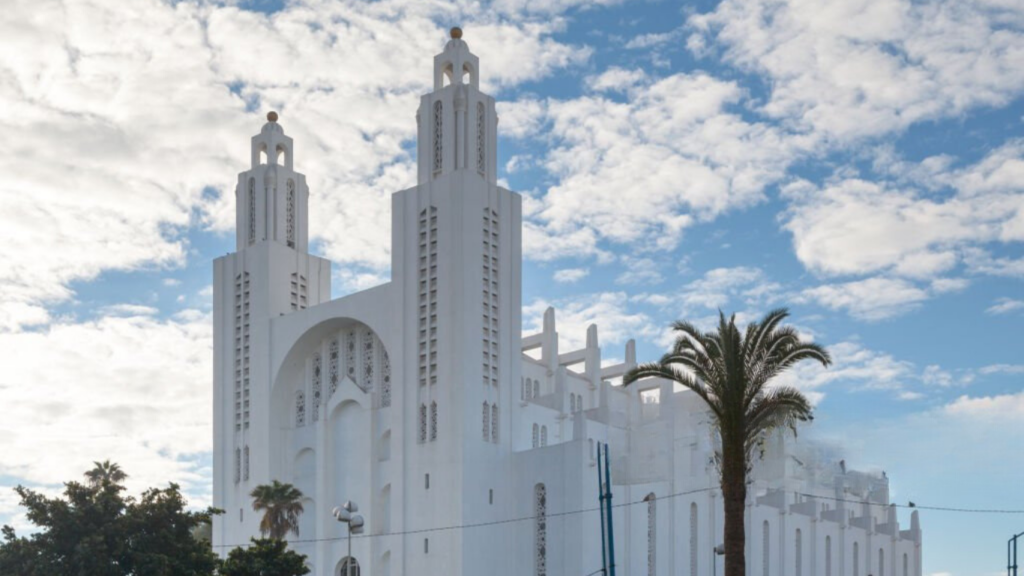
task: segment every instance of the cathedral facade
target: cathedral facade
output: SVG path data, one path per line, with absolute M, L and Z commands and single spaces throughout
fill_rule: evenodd
M 546 311 L 541 333 L 521 334 L 521 196 L 497 185 L 495 100 L 479 90 L 480 63 L 457 32 L 434 61 L 434 91 L 422 96 L 418 112 L 418 185 L 392 195 L 392 266 L 390 283 L 331 300 L 331 262 L 308 253 L 309 192 L 303 175 L 295 171 L 295 149 L 273 112 L 251 143 L 251 168 L 239 175 L 236 191 L 236 251 L 214 262 L 214 506 L 228 511 L 214 520 L 213 544 L 222 554 L 258 535 L 260 516 L 251 510 L 250 490 L 275 479 L 296 485 L 305 495 L 298 536 L 289 536 L 292 548 L 306 555 L 314 576 L 339 576 L 349 564 L 356 575 L 537 576 L 588 575 L 602 568 L 596 445 L 609 444 L 617 573 L 623 576 L 713 575 L 724 564 L 713 549 L 721 542 L 723 515 L 707 415 L 694 395 L 653 379 L 625 388 L 616 384 L 636 362 L 634 342 L 615 354 L 626 362 L 604 366 L 596 326 L 589 326 L 583 350 L 560 350 L 555 310 Z M 887 477 L 849 471 L 841 463 L 791 444 L 778 436 L 754 468 L 747 510 L 747 574 L 762 576 L 921 576 L 921 532 L 915 511 L 903 530 L 889 501 Z M 365 533 L 352 538 L 349 558 L 346 528 L 329 511 L 347 500 L 357 503 L 366 521 Z

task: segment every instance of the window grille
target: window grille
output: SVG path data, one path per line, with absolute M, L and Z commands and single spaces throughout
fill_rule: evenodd
M 535 520 L 535 572 L 536 576 L 546 576 L 546 561 L 547 541 L 546 536 L 547 532 L 546 513 L 547 509 L 546 490 L 544 483 L 535 485 L 535 508 L 534 512 Z

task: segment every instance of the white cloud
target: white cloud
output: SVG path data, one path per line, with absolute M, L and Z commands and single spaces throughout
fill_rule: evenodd
M 0 463 L 0 476 L 12 476 L 28 484 L 49 484 L 80 477 L 93 461 L 109 459 L 119 462 L 131 476 L 129 485 L 133 490 L 178 481 L 199 503 L 210 501 L 210 472 L 200 463 L 211 448 L 211 318 L 196 311 L 173 320 L 159 320 L 147 314 L 108 317 L 85 323 L 53 322 L 44 329 L 30 333 L 0 334 L 0 363 L 5 367 L 0 379 L 0 405 L 5 406 L 0 435 L 4 440 L 4 457 Z
M 1012 375 L 1019 374 L 1024 374 L 1024 365 L 1002 364 L 987 365 L 978 371 L 985 375 L 994 374 L 1008 374 Z
M 1014 73 L 1024 65 L 1024 22 L 1017 6 L 998 6 L 982 0 L 930 0 L 922 3 L 905 0 L 851 0 L 815 6 L 814 10 L 797 0 L 724 0 L 711 13 L 692 16 L 687 23 L 703 41 L 693 43 L 702 49 L 709 44 L 721 47 L 724 60 L 766 76 L 772 91 L 763 111 L 802 131 L 814 131 L 833 139 L 846 140 L 887 134 L 923 120 L 954 116 L 974 107 L 1006 104 L 1024 90 L 1024 76 Z
M 553 278 L 557 283 L 574 283 L 588 276 L 590 272 L 589 269 L 583 268 L 570 268 L 558 270 L 554 273 Z
M 664 279 L 661 273 L 659 264 L 652 259 L 624 256 L 622 259 L 626 268 L 615 280 L 616 284 L 633 285 L 643 285 L 647 286 L 660 284 Z
M 804 290 L 802 296 L 828 308 L 836 310 L 846 310 L 853 316 L 864 320 L 875 321 L 901 314 L 916 308 L 930 296 L 928 292 L 905 280 L 888 278 L 871 278 L 853 282 L 822 285 Z
M 985 420 L 1003 420 L 1019 425 L 1024 416 L 1024 392 L 1013 394 L 977 397 L 961 396 L 943 408 L 947 414 Z
M 641 69 L 637 69 L 629 70 L 617 67 L 611 67 L 598 75 L 590 76 L 585 79 L 585 83 L 588 88 L 595 91 L 626 91 L 631 89 L 638 83 L 642 81 L 646 78 L 645 72 Z
M 449 20 L 456 10 L 407 0 L 355 3 L 326 0 L 299 0 L 270 15 L 242 10 L 230 4 L 140 2 L 128 9 L 105 0 L 41 0 L 5 5 L 0 24 L 6 47 L 0 57 L 0 104 L 6 112 L 0 123 L 8 141 L 19 143 L 0 159 L 0 169 L 10 175 L 0 186 L 1 218 L 5 249 L 0 254 L 0 320 L 6 329 L 44 321 L 35 306 L 71 298 L 71 282 L 90 280 L 105 271 L 177 267 L 183 265 L 188 248 L 183 233 L 192 226 L 224 231 L 234 226 L 234 174 L 247 167 L 249 136 L 260 129 L 262 113 L 277 108 L 285 131 L 296 139 L 296 168 L 307 175 L 311 190 L 311 232 L 329 258 L 382 270 L 388 265 L 390 193 L 415 183 L 413 164 L 405 146 L 415 135 L 414 111 L 431 78 L 432 56 L 442 48 L 445 33 L 434 19 Z M 498 3 L 502 14 L 516 15 L 514 20 L 495 16 L 492 5 L 473 4 L 458 9 L 470 45 L 483 61 L 482 82 L 495 91 L 587 61 L 591 50 L 552 39 L 566 24 L 546 6 L 511 1 Z M 577 2 L 562 2 L 563 10 Z
M 914 391 L 906 390 L 909 383 L 920 379 L 912 363 L 896 359 L 890 354 L 869 349 L 854 341 L 845 341 L 827 346 L 834 364 L 825 369 L 819 364 L 805 361 L 778 377 L 777 384 L 793 385 L 806 393 L 814 393 L 818 402 L 824 397 L 826 386 L 846 385 L 851 390 L 876 390 L 891 391 L 900 394 Z
M 584 347 L 586 342 L 586 329 L 591 324 L 597 324 L 599 331 L 599 341 L 602 346 L 609 344 L 622 344 L 631 338 L 641 338 L 655 335 L 657 330 L 650 317 L 643 313 L 629 311 L 629 297 L 624 292 L 605 292 L 551 301 L 538 299 L 523 307 L 523 334 L 541 332 L 543 325 L 543 313 L 550 305 L 556 308 L 556 330 L 558 331 L 561 351 L 568 351 Z
M 1018 300 L 1006 297 L 1002 297 L 997 299 L 995 303 L 986 310 L 987 313 L 996 315 L 1001 314 L 1005 314 L 1016 311 L 1024 310 L 1024 300 Z

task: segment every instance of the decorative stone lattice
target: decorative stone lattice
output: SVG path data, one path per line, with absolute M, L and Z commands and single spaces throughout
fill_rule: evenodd
M 439 173 L 443 168 L 443 103 L 437 100 L 434 104 L 434 114 L 433 169 L 435 173 Z
M 286 205 L 286 242 L 288 247 L 295 248 L 295 185 L 293 180 L 289 179 L 287 182 Z
M 256 207 L 255 184 L 255 179 L 250 177 L 249 181 L 247 202 L 248 204 L 248 244 L 254 244 L 256 237 Z
M 328 398 L 332 397 L 337 389 L 339 382 L 339 342 L 337 336 L 331 340 L 329 348 L 329 385 Z
M 362 386 L 363 390 L 368 392 L 373 389 L 374 371 L 374 360 L 375 340 L 373 332 L 368 329 L 363 332 L 363 371 Z
M 313 356 L 312 392 L 313 398 L 313 409 L 312 422 L 318 421 L 322 397 L 322 363 L 320 354 L 318 353 Z
M 535 572 L 536 576 L 546 576 L 547 572 L 546 567 L 546 553 L 547 549 L 546 532 L 547 525 L 546 518 L 546 489 L 544 484 L 537 484 L 535 487 L 535 507 L 534 511 L 535 521 Z
M 391 368 L 388 354 L 382 350 L 382 372 L 381 395 L 381 407 L 387 407 L 391 406 Z
M 304 427 L 306 423 L 306 404 L 305 393 L 302 389 L 296 392 L 296 427 Z
M 485 107 L 483 103 L 477 103 L 477 116 L 476 120 L 477 124 L 476 147 L 476 159 L 477 169 L 481 174 L 485 172 L 486 161 L 485 160 L 485 127 L 486 129 Z

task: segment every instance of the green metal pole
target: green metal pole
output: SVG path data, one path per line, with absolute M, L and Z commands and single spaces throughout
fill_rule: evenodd
M 607 574 L 606 530 L 605 527 L 604 492 L 602 479 L 601 456 L 601 452 L 600 443 L 597 446 L 597 470 L 599 494 L 599 508 L 601 527 L 601 548 L 602 574 Z
M 613 497 L 611 487 L 608 447 L 607 442 L 604 446 L 605 453 L 604 466 L 605 464 L 606 494 L 605 498 L 608 518 L 608 532 L 609 576 L 615 576 L 616 572 L 614 542 L 614 531 L 612 501 Z

